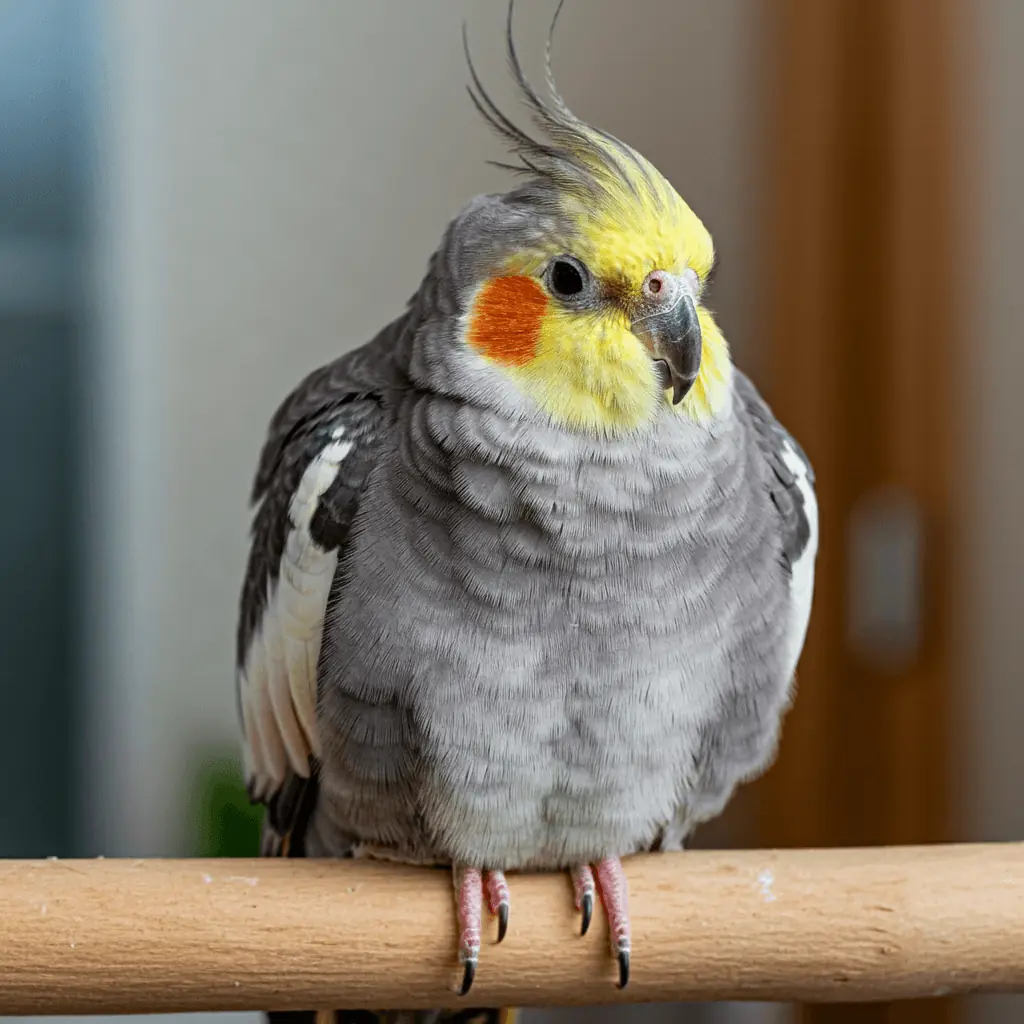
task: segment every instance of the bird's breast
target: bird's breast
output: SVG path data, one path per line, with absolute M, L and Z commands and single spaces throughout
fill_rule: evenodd
M 612 444 L 521 433 L 512 449 L 496 424 L 454 408 L 441 443 L 436 411 L 425 409 L 396 457 L 367 493 L 341 572 L 346 576 L 331 618 L 320 678 L 325 735 L 324 796 L 360 839 L 387 845 L 406 842 L 444 857 L 495 867 L 559 866 L 648 846 L 699 779 L 701 745 L 734 678 L 737 646 L 763 621 L 774 577 L 757 543 L 756 514 L 726 445 L 656 435 Z M 740 577 L 728 570 L 737 557 L 747 562 Z

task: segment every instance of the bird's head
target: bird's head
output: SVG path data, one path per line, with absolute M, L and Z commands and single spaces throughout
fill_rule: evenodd
M 502 377 L 557 422 L 579 430 L 607 432 L 643 426 L 667 409 L 696 420 L 712 420 L 727 406 L 731 365 L 727 343 L 702 299 L 714 262 L 714 247 L 708 230 L 658 170 L 634 149 L 575 117 L 555 90 L 548 61 L 548 99 L 542 99 L 523 75 L 513 41 L 510 3 L 508 45 L 511 70 L 541 137 L 530 137 L 501 112 L 486 93 L 470 60 L 471 96 L 482 115 L 505 140 L 520 163 L 499 165 L 528 177 L 522 186 L 505 195 L 480 197 L 468 206 L 451 226 L 442 258 L 455 292 L 458 314 L 454 342 L 477 369 L 477 386 Z

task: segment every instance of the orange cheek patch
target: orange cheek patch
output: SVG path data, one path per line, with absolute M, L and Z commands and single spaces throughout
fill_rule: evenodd
M 498 363 L 518 366 L 529 362 L 535 355 L 548 302 L 546 294 L 534 279 L 523 276 L 509 276 L 492 279 L 482 288 L 475 301 L 468 334 L 469 343 L 484 356 Z

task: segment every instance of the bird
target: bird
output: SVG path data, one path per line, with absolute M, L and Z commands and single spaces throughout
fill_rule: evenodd
M 711 233 L 667 179 L 636 149 L 574 115 L 555 87 L 548 34 L 544 91 L 530 84 L 517 55 L 509 2 L 506 41 L 512 80 L 529 116 L 529 131 L 502 112 L 485 89 L 466 46 L 470 98 L 511 155 L 498 165 L 515 176 L 508 191 L 473 197 L 449 223 L 410 301 L 374 338 L 306 375 L 271 417 L 255 475 L 251 540 L 239 607 L 236 684 L 247 792 L 266 808 L 259 852 L 268 857 L 370 857 L 446 868 L 453 872 L 461 995 L 469 994 L 478 968 L 485 906 L 505 938 L 518 871 L 560 871 L 570 875 L 582 935 L 603 906 L 621 987 L 628 985 L 632 948 L 624 856 L 682 848 L 695 827 L 720 813 L 738 785 L 764 772 L 775 756 L 812 608 L 818 527 L 814 472 L 806 454 L 739 367 L 706 299 L 717 260 Z M 466 1009 L 410 1013 L 333 1010 L 336 1020 L 499 1020 L 505 1011 Z

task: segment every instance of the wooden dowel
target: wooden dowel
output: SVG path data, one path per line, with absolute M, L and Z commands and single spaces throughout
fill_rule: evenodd
M 632 979 L 620 993 L 602 914 L 581 940 L 568 875 L 511 875 L 511 924 L 504 944 L 494 945 L 495 924 L 488 919 L 472 1004 L 506 1006 L 697 999 L 865 1000 L 1024 989 L 1024 844 L 649 855 L 626 860 L 633 928 Z M 363 862 L 236 860 L 101 860 L 0 861 L 0 1014 L 54 1014 L 261 1009 L 402 1008 L 460 1005 L 452 885 L 448 871 Z

